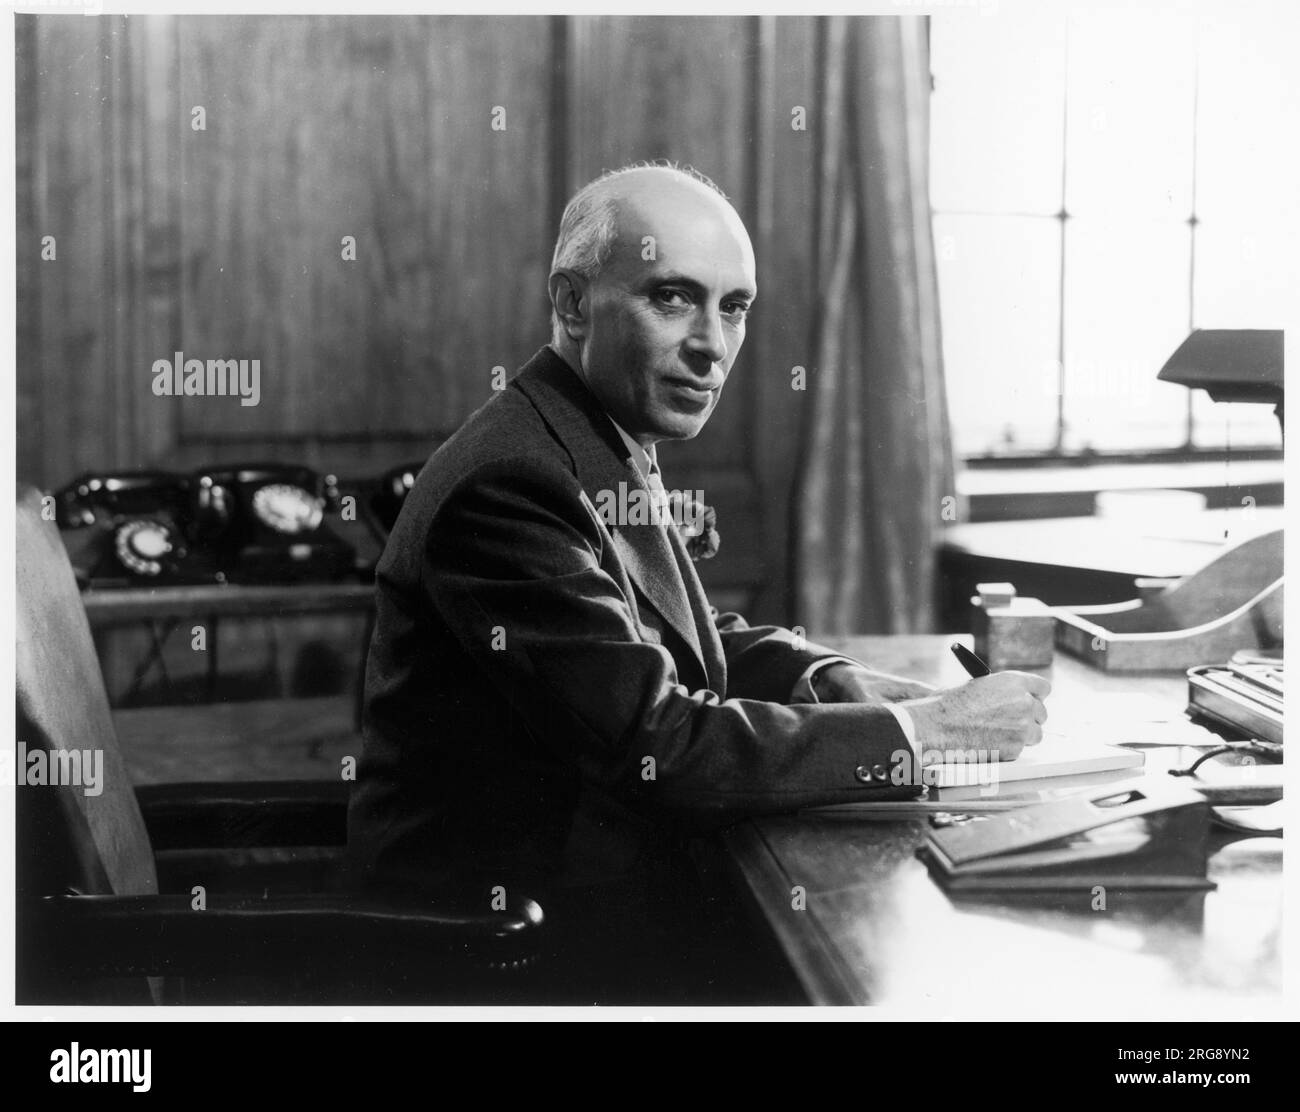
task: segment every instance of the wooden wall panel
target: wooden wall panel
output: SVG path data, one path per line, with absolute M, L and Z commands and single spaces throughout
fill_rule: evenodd
M 48 473 L 63 474 L 92 466 L 121 466 L 130 455 L 119 380 L 121 329 L 125 327 L 118 282 L 124 255 L 125 215 L 118 206 L 121 195 L 115 114 L 124 109 L 121 90 L 115 83 L 123 65 L 112 60 L 124 22 L 121 18 L 51 20 L 19 15 L 17 42 L 18 117 L 24 129 L 17 167 L 20 173 L 17 249 L 20 330 L 16 382 L 20 422 L 18 476 L 41 483 Z M 55 259 L 41 260 L 42 239 L 54 236 Z
M 690 163 L 720 184 L 744 215 L 753 191 L 747 152 L 752 123 L 750 87 L 754 76 L 756 19 L 748 17 L 583 17 L 573 19 L 574 71 L 571 76 L 574 141 L 570 159 L 574 188 L 605 170 L 643 159 L 668 158 Z
M 513 371 L 549 338 L 545 283 L 560 208 L 571 192 L 603 169 L 644 158 L 688 161 L 720 182 L 750 229 L 758 257 L 760 300 L 722 405 L 697 441 L 663 446 L 669 483 L 702 490 L 720 512 L 724 552 L 700 570 L 720 602 L 753 604 L 751 618 L 784 618 L 794 451 L 804 396 L 789 390 L 790 367 L 807 363 L 812 275 L 812 190 L 816 120 L 815 21 L 803 18 L 157 16 L 122 18 L 18 17 L 19 475 L 51 488 L 82 471 L 278 457 L 358 477 L 425 454 L 489 396 L 492 367 Z M 179 349 L 188 357 L 261 359 L 262 400 L 255 409 L 227 399 L 153 397 L 151 364 Z M 39 262 L 40 235 L 58 236 L 58 262 Z M 808 108 L 809 131 L 790 130 L 792 105 Z M 357 261 L 340 258 L 342 236 L 356 236 Z M 206 109 L 206 131 L 190 127 L 194 106 Z M 491 129 L 494 107 L 505 108 L 505 131 Z
M 191 462 L 179 458 L 177 450 L 181 411 L 173 399 L 158 398 L 152 391 L 152 363 L 184 348 L 181 290 L 184 270 L 179 183 L 182 179 L 180 159 L 181 129 L 177 126 L 176 107 L 178 99 L 178 19 L 170 16 L 152 16 L 131 20 L 136 63 L 133 68 L 140 129 L 138 148 L 138 230 L 134 248 L 138 272 L 133 296 L 139 301 L 131 373 L 137 385 L 130 393 L 135 409 L 133 464 L 184 468 Z
M 256 410 L 229 404 L 186 403 L 183 440 L 249 442 L 274 431 L 282 441 L 414 438 L 449 432 L 490 395 L 491 368 L 498 363 L 512 370 L 546 340 L 545 272 L 551 232 L 545 223 L 549 102 L 535 93 L 549 83 L 549 43 L 543 19 L 191 19 L 181 26 L 182 210 L 185 249 L 184 340 L 196 354 L 261 357 L 263 398 Z M 207 132 L 191 131 L 188 114 L 196 103 L 207 108 Z M 341 259 L 341 237 L 356 237 L 356 262 Z M 504 108 L 505 130 L 492 130 L 493 110 Z
M 16 280 L 16 348 L 17 364 L 15 380 L 16 473 L 20 480 L 38 481 L 45 469 L 43 456 L 45 404 L 42 390 L 44 341 L 41 316 L 43 278 L 40 258 L 44 205 L 42 181 L 44 169 L 43 144 L 39 141 L 40 115 L 38 108 L 38 23 L 30 15 L 15 15 L 15 98 Z

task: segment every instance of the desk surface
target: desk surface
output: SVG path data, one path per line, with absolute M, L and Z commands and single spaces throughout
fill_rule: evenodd
M 1106 910 L 1093 910 L 1091 893 L 949 899 L 914 855 L 930 828 L 925 818 L 870 817 L 865 810 L 841 809 L 771 817 L 739 824 L 726 835 L 727 845 L 742 878 L 812 1002 L 827 1004 L 884 1004 L 918 1014 L 1180 1019 L 1259 1016 L 1281 1004 L 1282 840 L 1258 837 L 1227 844 L 1229 837 L 1216 835 L 1209 873 L 1219 887 L 1210 893 L 1158 895 L 1110 891 Z M 1054 686 L 1047 705 L 1056 717 L 1116 696 L 1149 695 L 1182 708 L 1187 683 L 1181 675 L 1115 676 L 1100 674 L 1059 653 L 1049 674 Z M 855 638 L 823 642 L 882 668 L 941 684 L 960 683 L 965 677 L 947 648 L 950 637 Z M 806 891 L 806 909 L 794 910 L 791 891 L 796 884 Z
M 1138 521 L 1097 517 L 1060 518 L 970 523 L 950 526 L 942 535 L 943 546 L 954 553 L 996 560 L 1112 573 L 1136 577 L 1178 578 L 1195 573 L 1232 546 L 1257 535 L 1284 527 L 1284 510 L 1280 507 L 1257 507 L 1249 515 L 1239 509 L 1207 511 L 1172 520 Z

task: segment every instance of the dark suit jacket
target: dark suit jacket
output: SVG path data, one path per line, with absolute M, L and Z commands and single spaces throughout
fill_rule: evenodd
M 542 885 L 594 883 L 624 876 L 688 832 L 750 814 L 898 794 L 881 775 L 906 741 L 894 717 L 879 705 L 787 705 L 797 680 L 812 662 L 833 654 L 775 627 L 750 628 L 740 617 L 711 610 L 679 534 L 658 524 L 608 526 L 597 511 L 601 491 L 646 489 L 622 439 L 580 377 L 547 347 L 430 458 L 405 502 L 377 571 L 377 622 L 369 653 L 365 693 L 365 743 L 348 820 L 351 863 L 370 877 L 403 886 L 474 879 Z

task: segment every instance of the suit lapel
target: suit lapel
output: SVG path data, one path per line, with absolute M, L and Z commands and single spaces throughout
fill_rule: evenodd
M 712 611 L 683 539 L 675 526 L 668 527 L 669 541 L 691 604 L 691 612 L 694 619 L 711 689 L 722 698 L 726 698 L 726 669 L 725 654 L 720 637 L 712 617 Z
M 617 498 L 622 483 L 629 494 L 637 490 L 648 499 L 649 492 L 615 427 L 577 374 L 549 348 L 543 348 L 518 374 L 513 383 L 525 393 L 573 459 L 576 474 L 589 499 L 598 506 L 609 491 Z M 691 649 L 712 690 L 726 677 L 717 668 L 722 656 L 720 642 L 715 646 L 701 635 L 703 623 L 716 641 L 707 601 L 679 537 L 652 521 L 644 525 L 614 524 L 609 527 L 629 576 L 657 612 Z

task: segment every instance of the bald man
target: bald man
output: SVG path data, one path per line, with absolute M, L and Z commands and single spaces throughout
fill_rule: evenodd
M 594 928 L 636 920 L 667 889 L 686 890 L 696 835 L 748 815 L 817 805 L 911 796 L 921 749 L 982 748 L 1008 760 L 1041 737 L 1045 680 L 1006 672 L 942 692 L 876 671 L 774 627 L 754 627 L 710 608 L 673 515 L 665 513 L 656 444 L 698 436 L 715 409 L 737 358 L 757 294 L 754 253 L 740 217 L 713 184 L 694 172 L 643 165 L 607 174 L 576 193 L 563 214 L 549 281 L 554 336 L 541 350 L 427 462 L 403 507 L 377 572 L 377 621 L 368 659 L 364 749 L 348 822 L 351 859 L 371 882 L 402 888 L 516 888 L 563 910 L 584 907 Z

